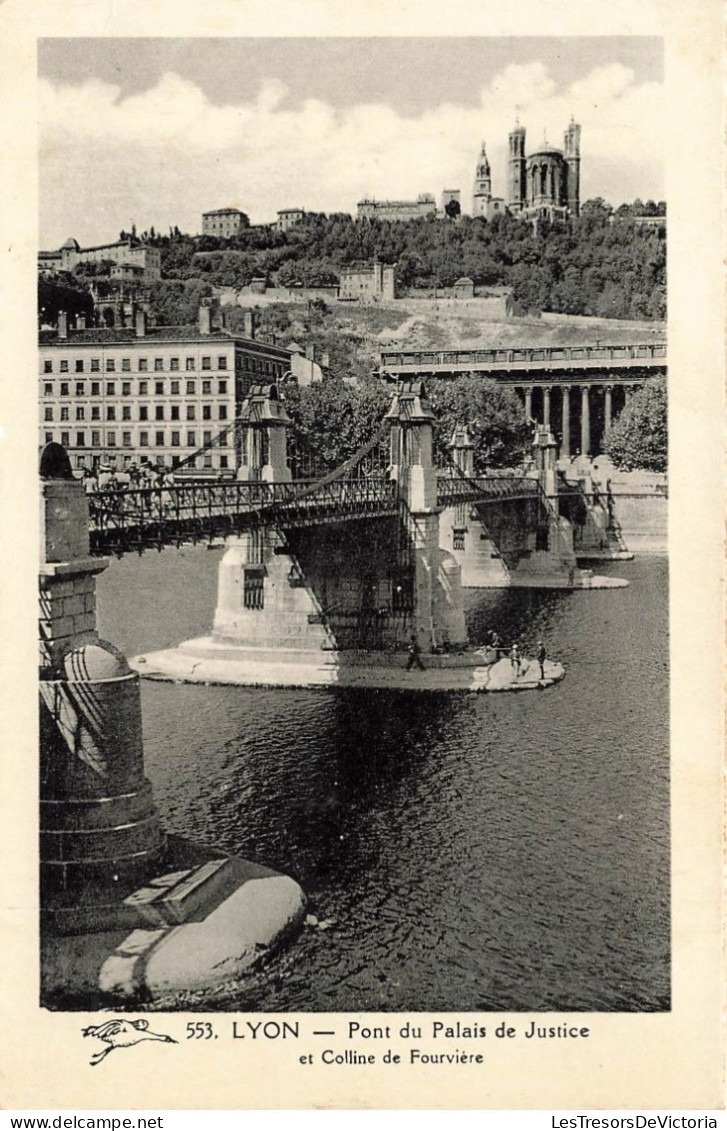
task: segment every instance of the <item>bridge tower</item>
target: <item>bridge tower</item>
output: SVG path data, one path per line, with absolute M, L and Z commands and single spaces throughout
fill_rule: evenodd
M 237 479 L 247 481 L 284 482 L 290 481 L 291 473 L 287 461 L 286 428 L 291 422 L 285 410 L 277 385 L 253 385 L 240 408 L 238 419 L 240 427 L 240 463 Z
M 408 510 L 409 535 L 413 549 L 414 575 L 414 601 L 412 629 L 423 649 L 437 648 L 447 644 L 458 646 L 467 643 L 460 568 L 452 554 L 440 548 L 440 510 L 437 506 L 437 478 L 433 460 L 432 414 L 423 381 L 402 381 L 394 394 L 386 418 L 390 421 L 391 477 L 396 480 Z
M 257 648 L 319 649 L 332 646 L 330 637 L 320 618 L 320 610 L 308 589 L 299 583 L 300 570 L 280 531 L 268 523 L 230 540 L 219 566 L 217 607 L 214 615 L 212 640 L 216 646 L 230 645 Z M 278 484 L 290 482 L 291 474 L 287 461 L 287 426 L 291 423 L 276 384 L 252 386 L 240 409 L 238 420 L 241 425 L 241 461 L 237 477 L 241 482 Z

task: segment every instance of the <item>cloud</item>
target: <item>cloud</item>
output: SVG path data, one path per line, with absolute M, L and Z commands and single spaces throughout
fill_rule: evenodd
M 595 68 L 584 78 L 563 89 L 541 62 L 508 66 L 482 86 L 477 104 L 465 107 L 446 103 L 407 117 L 388 105 L 368 102 L 340 109 L 315 98 L 289 105 L 285 83 L 275 76 L 263 81 L 254 99 L 234 105 L 214 105 L 194 83 L 175 73 L 163 73 L 155 87 L 125 98 L 116 86 L 92 80 L 77 86 L 40 82 L 41 136 L 41 227 L 44 246 L 58 246 L 70 234 L 86 244 L 108 240 L 133 219 L 139 228 L 178 225 L 184 230 L 197 231 L 202 210 L 229 205 L 241 207 L 257 222 L 272 219 L 277 208 L 302 206 L 310 210 L 355 212 L 356 202 L 364 195 L 399 198 L 460 186 L 467 204 L 480 142 L 486 138 L 496 194 L 505 195 L 508 132 L 517 113 L 528 131 L 528 148 L 539 143 L 545 133 L 551 144 L 559 144 L 571 113 L 582 125 L 582 196 L 602 196 L 614 203 L 630 199 L 662 196 L 663 89 L 656 83 L 637 83 L 632 70 L 617 63 Z

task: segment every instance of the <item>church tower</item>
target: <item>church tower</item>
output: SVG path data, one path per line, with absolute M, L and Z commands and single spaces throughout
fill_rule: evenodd
M 483 141 L 477 162 L 473 193 L 473 216 L 487 215 L 489 202 L 492 198 L 491 173 L 485 142 Z
M 525 146 L 526 130 L 518 122 L 509 135 L 509 167 L 508 190 L 508 206 L 513 213 L 520 212 L 525 203 L 526 195 L 526 167 Z
M 567 204 L 570 215 L 577 217 L 580 211 L 580 144 L 581 126 L 571 119 L 564 136 L 564 156 L 567 168 Z

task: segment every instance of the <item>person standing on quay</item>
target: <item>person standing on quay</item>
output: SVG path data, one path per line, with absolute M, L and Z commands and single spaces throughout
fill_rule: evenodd
M 519 678 L 521 671 L 521 655 L 519 647 L 517 643 L 514 643 L 511 648 L 510 653 L 510 657 L 515 679 Z
M 541 679 L 544 679 L 544 665 L 547 653 L 542 640 L 538 642 L 537 658 L 540 668 L 540 675 Z
M 410 671 L 415 664 L 421 672 L 426 670 L 421 660 L 421 650 L 416 635 L 412 634 L 410 638 L 410 643 L 408 649 L 408 659 L 406 667 L 406 671 Z

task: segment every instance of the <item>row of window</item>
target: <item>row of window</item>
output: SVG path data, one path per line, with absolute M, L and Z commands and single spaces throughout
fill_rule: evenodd
M 68 431 L 60 431 L 60 444 L 66 448 L 74 447 L 79 448 L 91 447 L 98 448 L 104 446 L 116 448 L 118 435 L 115 431 L 106 431 L 104 439 L 100 430 L 93 430 L 89 433 L 80 430 L 73 434 Z M 181 431 L 173 431 L 167 436 L 162 430 L 151 434 L 147 431 L 139 431 L 138 447 L 197 447 L 197 432 L 191 430 L 186 432 L 186 439 L 183 444 Z M 120 435 L 120 447 L 134 447 L 133 434 L 129 431 L 123 431 Z M 202 432 L 202 445 L 210 443 L 212 438 L 211 432 Z M 54 442 L 54 431 L 45 431 L 45 443 Z M 227 447 L 228 437 L 221 437 L 220 446 Z M 71 443 L 72 435 L 75 442 Z
M 138 406 L 139 411 L 138 420 L 143 421 L 151 420 L 162 421 L 167 419 L 166 408 L 169 410 L 168 420 L 177 421 L 183 418 L 189 421 L 197 420 L 197 407 L 192 404 L 185 405 L 184 418 L 181 414 L 181 405 L 173 404 L 169 406 L 159 405 L 152 406 L 142 405 Z M 117 406 L 106 406 L 105 419 L 109 421 L 123 420 L 132 421 L 132 406 L 120 406 L 120 415 L 117 416 Z M 87 419 L 99 422 L 102 418 L 100 406 L 90 406 L 90 414 L 87 418 L 87 406 L 79 405 L 75 407 L 75 421 L 83 421 Z M 228 420 L 228 409 L 226 404 L 217 405 L 217 420 L 224 421 Z M 201 419 L 211 421 L 213 417 L 213 405 L 202 405 Z M 44 406 L 44 422 L 52 422 L 56 418 L 53 406 Z M 58 419 L 63 422 L 71 419 L 69 406 L 60 406 Z M 150 407 L 153 407 L 153 416 L 150 416 Z
M 120 386 L 120 396 L 132 396 L 132 381 L 121 381 Z M 117 396 L 117 382 L 108 380 L 105 384 L 105 396 Z M 102 382 L 90 381 L 90 396 L 102 396 Z M 180 395 L 182 382 L 178 380 L 171 380 L 168 395 Z M 213 395 L 212 381 L 208 379 L 201 382 L 201 395 Z M 86 381 L 76 381 L 74 396 L 79 397 L 86 395 Z M 139 380 L 137 395 L 148 395 L 150 382 L 146 380 Z M 220 378 L 217 382 L 217 395 L 227 395 L 228 381 Z M 196 395 L 197 383 L 193 380 L 186 380 L 185 385 L 186 395 Z M 60 381 L 58 395 L 70 396 L 70 382 Z M 164 381 L 154 381 L 154 395 L 165 395 Z M 54 382 L 44 382 L 43 392 L 45 396 L 54 396 Z
M 74 373 L 86 372 L 86 359 L 76 358 L 74 362 Z M 137 367 L 139 372 L 147 372 L 149 368 L 149 358 L 137 358 Z M 169 371 L 180 371 L 180 357 L 173 357 L 169 359 Z M 99 372 L 101 368 L 101 358 L 90 358 L 90 372 Z M 155 372 L 165 371 L 164 358 L 154 358 L 153 363 L 153 368 Z M 116 371 L 116 358 L 108 357 L 105 362 L 105 368 L 108 373 Z M 58 372 L 67 373 L 71 371 L 69 359 L 60 359 Z M 202 356 L 201 365 L 202 370 L 209 370 L 213 369 L 211 356 Z M 196 359 L 192 357 L 185 357 L 185 370 L 190 371 L 196 370 Z M 217 361 L 217 370 L 224 370 L 228 368 L 227 356 L 218 356 Z M 130 372 L 132 368 L 131 358 L 121 358 L 121 371 Z M 53 359 L 44 359 L 44 373 L 54 373 Z
M 94 467 L 98 467 L 102 459 L 115 469 L 119 470 L 116 454 L 105 452 L 101 453 L 94 453 L 90 457 L 83 454 L 76 454 L 73 460 L 75 467 L 80 471 Z M 208 453 L 201 457 L 190 461 L 186 466 L 193 468 L 210 468 L 229 469 L 228 456 L 222 455 L 214 457 Z M 166 458 L 162 455 L 156 454 L 154 458 L 155 464 L 166 464 L 174 470 L 179 464 L 182 457 L 177 455 Z M 122 454 L 122 469 L 126 469 L 136 462 L 134 455 Z

